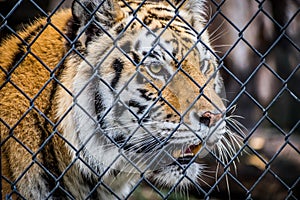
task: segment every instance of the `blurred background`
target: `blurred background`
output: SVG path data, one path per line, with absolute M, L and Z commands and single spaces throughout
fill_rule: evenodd
M 207 13 L 208 29 L 211 34 L 211 40 L 219 58 L 220 65 L 226 88 L 228 105 L 237 104 L 235 114 L 244 117 L 238 120 L 246 127 L 243 138 L 243 153 L 239 152 L 238 158 L 233 159 L 238 167 L 235 173 L 234 167 L 221 169 L 212 169 L 216 164 L 214 160 L 207 158 L 211 164 L 212 170 L 218 170 L 218 178 L 204 178 L 206 183 L 211 186 L 203 185 L 203 190 L 188 190 L 189 199 L 196 199 L 203 198 L 207 191 L 214 199 L 244 199 L 248 198 L 259 199 L 300 199 L 300 69 L 300 0 L 250 0 L 246 1 L 236 0 L 207 0 Z M 50 0 L 0 0 L 0 41 L 14 31 L 24 27 L 24 23 L 32 22 L 36 18 L 54 12 L 59 9 L 70 7 L 72 1 Z M 148 183 L 144 183 L 142 187 L 138 188 L 131 199 L 163 199 Z M 167 199 L 186 199 L 186 192 L 182 195 L 172 195 Z M 161 190 L 162 194 L 167 195 L 168 191 Z M 213 184 L 217 179 L 218 185 Z

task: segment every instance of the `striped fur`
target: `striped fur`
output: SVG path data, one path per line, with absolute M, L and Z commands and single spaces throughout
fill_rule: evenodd
M 211 52 L 207 31 L 203 31 L 204 27 L 204 6 L 201 0 L 190 0 L 184 3 L 174 1 L 172 5 L 166 1 L 153 0 L 142 2 L 135 0 L 120 1 L 82 0 L 73 2 L 72 10 L 61 11 L 52 16 L 51 20 L 40 19 L 28 26 L 16 36 L 10 36 L 0 46 L 0 114 L 2 185 L 2 198 L 53 199 L 112 199 L 125 198 L 141 175 L 137 168 L 143 172 L 145 179 L 149 179 L 163 186 L 171 186 L 181 180 L 177 187 L 184 187 L 199 178 L 203 172 L 201 164 L 195 162 L 187 163 L 184 156 L 176 158 L 178 162 L 163 165 L 162 158 L 154 158 L 162 149 L 174 155 L 178 147 L 190 151 L 201 143 L 204 150 L 192 153 L 202 155 L 206 151 L 211 151 L 221 140 L 226 133 L 224 117 L 225 107 L 220 96 L 223 86 L 222 81 L 216 69 L 216 60 Z M 121 154 L 127 156 L 137 167 L 132 166 Z M 187 166 L 185 173 L 189 178 L 182 178 L 183 172 Z M 155 161 L 153 166 L 150 161 Z

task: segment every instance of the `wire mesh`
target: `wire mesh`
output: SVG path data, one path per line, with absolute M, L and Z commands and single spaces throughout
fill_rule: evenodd
M 1 20 L 1 42 L 9 35 L 13 35 L 25 46 L 12 62 L 8 69 L 0 65 L 1 76 L 0 91 L 9 84 L 29 102 L 28 108 L 12 126 L 0 117 L 1 131 L 1 189 L 4 183 L 10 185 L 12 193 L 8 194 L 1 193 L 1 199 L 25 198 L 18 188 L 18 184 L 31 169 L 33 165 L 37 165 L 54 186 L 44 199 L 50 199 L 60 195 L 74 200 L 74 195 L 63 185 L 63 177 L 72 170 L 74 165 L 79 162 L 96 176 L 97 180 L 91 182 L 86 200 L 100 198 L 95 194 L 100 186 L 117 199 L 123 199 L 103 179 L 119 159 L 125 159 L 139 177 L 124 199 L 196 199 L 200 198 L 235 199 L 300 199 L 299 187 L 300 175 L 299 167 L 300 162 L 299 113 L 300 92 L 299 88 L 300 44 L 299 35 L 300 27 L 297 22 L 300 18 L 300 5 L 298 1 L 283 2 L 279 1 L 255 0 L 244 2 L 229 0 L 210 0 L 206 2 L 207 21 L 202 31 L 197 32 L 197 40 L 182 59 L 177 60 L 164 46 L 157 42 L 150 48 L 141 61 L 137 61 L 123 48 L 117 42 L 134 22 L 141 24 L 149 33 L 158 38 L 162 36 L 165 30 L 158 35 L 135 15 L 148 0 L 142 0 L 134 10 L 126 0 L 122 1 L 131 12 L 133 16 L 117 37 L 111 35 L 97 20 L 95 14 L 97 10 L 91 11 L 80 4 L 91 16 L 77 36 L 71 38 L 52 23 L 51 19 L 61 9 L 70 5 L 68 1 L 49 1 L 47 7 L 37 0 L 1 2 L 0 16 Z M 207 164 L 208 175 L 195 180 L 186 174 L 186 170 L 198 158 L 194 157 L 184 168 L 180 166 L 183 174 L 172 186 L 165 188 L 159 187 L 145 175 L 145 169 L 151 168 L 152 156 L 143 170 L 137 161 L 132 161 L 130 156 L 122 151 L 106 167 L 100 163 L 91 166 L 90 158 L 86 158 L 86 147 L 95 135 L 100 134 L 120 149 L 124 149 L 133 136 L 141 129 L 148 135 L 153 138 L 156 145 L 163 146 L 174 136 L 179 126 L 164 139 L 156 137 L 143 121 L 159 101 L 163 101 L 175 113 L 182 118 L 186 117 L 199 98 L 204 98 L 216 108 L 221 110 L 204 92 L 205 87 L 211 83 L 219 70 L 222 74 L 227 91 L 227 104 L 226 113 L 230 114 L 237 107 L 236 115 L 242 116 L 241 123 L 248 129 L 243 131 L 233 121 L 227 121 L 227 126 L 241 138 L 241 148 L 235 147 L 233 155 L 224 160 L 220 152 L 209 150 L 204 160 Z M 122 92 L 132 85 L 133 81 L 144 62 L 156 48 L 161 48 L 180 66 L 197 44 L 202 45 L 217 59 L 218 65 L 215 72 L 210 76 L 203 87 L 181 67 L 173 73 L 162 87 L 151 84 L 161 95 L 146 110 L 141 118 L 127 103 L 120 99 Z M 122 88 L 118 91 L 98 74 L 93 74 L 85 85 L 75 94 L 61 81 L 62 67 L 70 55 L 75 54 L 95 72 L 116 49 L 137 68 L 137 72 L 129 78 Z M 137 125 L 122 142 L 117 141 L 104 131 L 97 129 L 78 146 L 67 139 L 59 130 L 60 125 L 76 107 L 96 124 L 108 117 L 111 110 L 121 103 L 137 120 Z M 20 83 L 15 83 L 11 78 L 20 65 L 30 54 L 49 74 L 49 78 L 33 97 L 24 92 Z M 54 67 L 50 66 L 30 49 L 49 26 L 56 30 L 68 44 L 69 48 Z M 95 79 L 115 93 L 116 99 L 103 115 L 96 120 L 79 102 L 80 97 Z M 182 114 L 161 94 L 179 73 L 183 73 L 201 91 Z M 79 39 L 90 26 L 94 26 L 112 39 L 114 45 L 95 66 L 89 61 L 78 47 Z M 36 103 L 37 99 L 53 84 L 59 86 L 72 98 L 74 103 L 56 121 L 48 117 L 52 110 L 42 110 Z M 12 179 L 3 175 L 2 159 L 6 156 L 3 149 L 5 144 L 13 140 L 32 156 L 32 161 L 19 176 Z M 43 123 L 38 126 L 44 131 L 46 126 L 52 130 L 37 150 L 31 150 L 21 139 L 14 135 L 14 132 L 33 110 Z M 51 149 L 51 142 L 56 136 L 75 154 L 75 159 L 66 165 L 64 170 L 58 173 L 40 161 L 39 157 L 43 151 Z M 37 29 L 35 34 L 24 38 L 18 32 L 15 20 L 25 4 L 40 17 L 46 17 L 46 23 Z M 167 4 L 174 9 L 174 17 L 166 24 L 166 29 L 172 25 L 177 17 L 191 29 L 195 29 L 177 11 L 184 6 L 185 0 L 175 6 L 172 1 L 166 0 Z M 211 40 L 215 50 L 211 49 L 209 45 L 201 40 L 205 31 L 211 32 Z M 190 186 L 184 190 L 177 190 L 184 178 L 190 182 Z M 186 122 L 180 122 L 192 132 L 194 131 Z M 9 133 L 7 137 L 2 137 L 5 128 Z M 105 4 L 104 0 L 97 8 Z M 196 136 L 204 143 L 203 138 Z M 151 82 L 145 75 L 146 81 Z M 172 153 L 166 152 L 171 157 Z

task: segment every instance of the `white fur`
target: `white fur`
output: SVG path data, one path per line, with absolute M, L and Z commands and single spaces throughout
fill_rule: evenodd
M 222 138 L 226 131 L 226 124 L 224 119 L 220 119 L 216 125 L 209 128 L 203 124 L 201 124 L 192 116 L 193 108 L 185 117 L 186 121 L 178 123 L 166 122 L 163 117 L 151 118 L 151 122 L 147 123 L 142 123 L 142 127 L 137 123 L 144 114 L 137 114 L 137 108 L 131 108 L 127 109 L 119 116 L 114 115 L 117 104 L 129 107 L 127 104 L 131 99 L 138 99 L 139 95 L 136 91 L 139 86 L 135 84 L 136 73 L 130 73 L 125 70 L 121 77 L 119 84 L 114 90 L 107 86 L 113 78 L 113 74 L 109 73 L 112 60 L 107 56 L 124 59 L 125 65 L 130 65 L 134 67 L 122 54 L 117 48 L 114 49 L 112 40 L 107 36 L 101 36 L 98 42 L 96 37 L 93 43 L 91 43 L 87 50 L 86 60 L 81 62 L 77 68 L 73 83 L 70 87 L 74 95 L 73 109 L 66 117 L 61 126 L 65 131 L 64 136 L 77 150 L 83 149 L 78 155 L 87 162 L 87 164 L 100 174 L 110 167 L 103 177 L 103 181 L 113 189 L 121 198 L 125 197 L 140 174 L 135 167 L 139 167 L 142 172 L 146 172 L 146 177 L 152 177 L 158 184 L 171 187 L 180 180 L 179 187 L 184 187 L 192 182 L 196 182 L 203 172 L 203 166 L 194 162 L 185 170 L 178 170 L 178 166 L 165 166 L 161 168 L 162 157 L 167 155 L 165 151 L 175 146 L 184 144 L 185 146 L 202 143 L 204 147 L 199 153 L 202 156 L 212 149 L 217 142 Z M 160 150 L 156 149 L 149 153 L 135 155 L 122 151 L 113 143 L 107 143 L 110 137 L 116 135 L 120 131 L 126 137 L 131 137 L 129 141 L 141 141 L 146 135 L 156 137 L 171 138 L 170 144 Z M 191 19 L 192 15 L 196 21 L 195 27 L 198 32 L 203 28 L 203 1 L 190 0 L 183 6 L 189 11 L 181 11 L 180 14 L 184 18 Z M 146 36 L 146 28 L 137 35 L 124 36 L 124 40 L 141 41 L 141 48 L 139 54 L 141 55 L 143 51 L 149 51 L 152 47 L 156 37 L 150 35 Z M 103 106 L 107 109 L 101 114 L 105 114 L 104 122 L 107 127 L 106 130 L 102 130 L 96 116 L 94 95 L 96 91 L 101 94 Z M 165 42 L 162 36 L 159 40 L 160 45 L 156 46 L 153 50 L 160 54 L 165 51 L 172 52 L 173 47 Z M 215 60 L 210 52 L 206 50 L 206 47 L 198 42 L 197 47 L 200 54 L 200 61 L 205 59 L 210 60 Z M 166 53 L 166 59 L 159 61 L 171 75 L 176 71 L 170 65 L 172 58 Z M 87 165 L 79 161 L 75 163 L 79 166 L 81 172 L 88 177 L 92 177 L 93 174 Z M 155 101 L 140 101 L 141 104 L 147 104 L 147 110 L 151 108 L 158 108 L 155 114 L 163 111 Z M 215 81 L 217 86 L 215 91 L 218 93 L 220 89 L 220 78 L 218 75 Z M 133 163 L 137 166 L 133 167 L 123 156 L 135 159 Z M 77 159 L 77 152 L 70 148 L 73 161 Z M 70 106 L 70 102 L 59 101 L 60 106 L 66 107 Z M 118 170 L 122 171 L 117 177 L 113 177 L 112 170 Z M 208 37 L 205 32 L 201 38 L 208 43 Z M 103 192 L 103 199 L 111 199 L 112 197 Z M 165 82 L 161 77 L 152 74 L 153 77 Z M 128 128 L 122 127 L 118 121 L 123 122 Z M 121 45 L 123 41 L 119 41 L 115 43 Z M 154 173 L 158 167 L 160 172 Z M 106 50 L 105 47 L 111 47 L 111 49 Z M 151 168 L 146 168 L 152 163 Z M 183 169 L 188 165 L 182 165 Z M 58 112 L 58 117 L 62 114 Z M 148 58 L 144 61 L 147 63 Z M 105 51 L 106 55 L 102 55 Z M 185 175 L 181 173 L 185 171 Z

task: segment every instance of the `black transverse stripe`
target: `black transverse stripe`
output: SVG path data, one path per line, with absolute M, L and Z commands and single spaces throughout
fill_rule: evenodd
M 113 68 L 115 71 L 115 76 L 112 80 L 111 83 L 111 87 L 115 89 L 118 82 L 121 76 L 122 71 L 124 67 L 124 66 L 123 62 L 119 59 L 115 59 L 115 61 L 113 63 Z
M 79 23 L 80 24 L 78 21 L 80 21 L 73 16 L 73 18 L 72 18 L 67 22 L 66 35 L 71 41 L 74 41 L 77 35 L 78 34 L 76 34 L 80 27 Z M 69 43 L 66 45 L 70 45 Z
M 53 143 L 54 138 L 52 138 L 46 145 L 42 151 L 41 151 L 43 159 L 43 165 L 52 173 L 57 177 L 59 177 L 62 173 L 59 168 L 59 162 L 62 162 L 56 157 L 57 153 L 55 151 L 59 150 L 60 149 L 54 145 L 57 145 Z M 49 98 L 47 102 L 48 102 L 48 106 L 45 108 L 44 113 L 48 118 L 53 120 L 52 116 L 54 116 L 54 108 L 52 103 L 50 102 L 54 102 L 54 99 L 56 95 L 58 87 L 58 82 L 54 80 L 53 79 L 51 87 L 52 86 Z M 38 122 L 37 126 L 41 131 L 42 132 L 41 143 L 42 143 L 51 135 L 52 131 L 54 131 L 53 127 L 47 120 L 43 120 L 43 122 Z M 44 179 L 48 184 L 48 190 L 51 191 L 56 186 L 56 182 L 55 181 L 49 174 L 45 173 Z M 66 194 L 62 191 L 60 189 L 56 189 L 52 195 L 52 197 L 62 198 L 66 196 Z M 55 74 L 56 78 L 60 80 L 61 75 L 65 67 L 65 62 L 63 62 L 63 63 L 58 69 Z M 63 189 L 65 187 L 64 184 L 63 179 L 60 179 L 60 185 Z M 40 120 L 41 117 L 36 116 L 36 120 Z
M 100 116 L 97 115 L 100 114 L 103 110 L 103 101 L 101 96 L 98 90 L 97 92 L 96 90 L 95 95 L 95 109 L 97 116 L 97 120 L 100 120 Z
M 43 161 L 42 163 L 43 165 L 49 172 L 43 172 L 41 175 L 42 179 L 43 177 L 44 186 L 47 187 L 47 191 L 52 191 L 56 186 L 56 181 L 52 177 L 53 174 L 55 177 L 59 177 L 61 173 L 59 169 L 58 168 L 58 162 L 54 149 L 58 149 L 53 146 L 53 137 L 49 142 L 42 147 L 43 148 L 41 152 Z M 35 125 L 37 129 L 41 132 L 41 137 L 40 145 L 41 147 L 45 140 L 49 137 L 51 133 L 46 129 L 42 125 L 43 123 L 37 113 L 34 113 L 33 116 L 35 120 Z M 66 196 L 63 191 L 59 190 L 61 189 L 57 189 L 52 193 L 51 197 L 55 199 L 56 198 L 61 198 L 66 197 Z M 64 187 L 63 181 L 61 179 L 60 182 L 60 186 Z
M 155 13 L 151 13 L 151 11 L 148 16 L 154 19 L 161 21 L 169 22 L 170 21 L 175 17 L 173 16 L 160 16 Z
M 100 126 L 102 129 L 106 129 L 105 122 L 104 124 L 104 119 L 100 119 L 102 118 L 102 113 L 105 109 L 105 107 L 103 105 L 103 101 L 102 97 L 99 92 L 98 89 L 95 93 L 95 109 L 97 120 L 100 125 Z
M 162 12 L 160 11 L 165 11 L 170 13 L 174 13 L 174 10 L 169 9 L 164 7 L 156 7 L 152 8 L 152 9 Z
M 147 95 L 148 91 L 149 90 L 143 89 L 136 89 L 142 94 L 140 96 L 148 101 L 152 100 L 152 97 L 151 99 L 150 94 L 149 96 Z
M 135 52 L 131 52 L 133 57 L 133 60 L 137 66 L 140 62 L 140 59 L 139 54 L 138 56 Z
M 147 107 L 146 105 L 142 105 L 138 102 L 134 100 L 129 100 L 128 104 L 130 108 L 131 107 L 135 107 L 139 109 L 138 110 L 137 114 L 142 114 L 145 110 Z
M 26 47 L 29 42 L 36 36 L 36 34 L 45 26 L 41 24 L 42 25 L 37 26 L 33 31 L 29 33 L 29 35 L 24 38 L 24 42 L 19 43 L 18 46 L 18 50 L 16 51 L 14 56 L 11 61 L 12 61 L 7 70 L 8 74 L 10 72 L 15 65 L 19 62 L 22 57 L 26 52 L 25 53 L 24 47 Z

